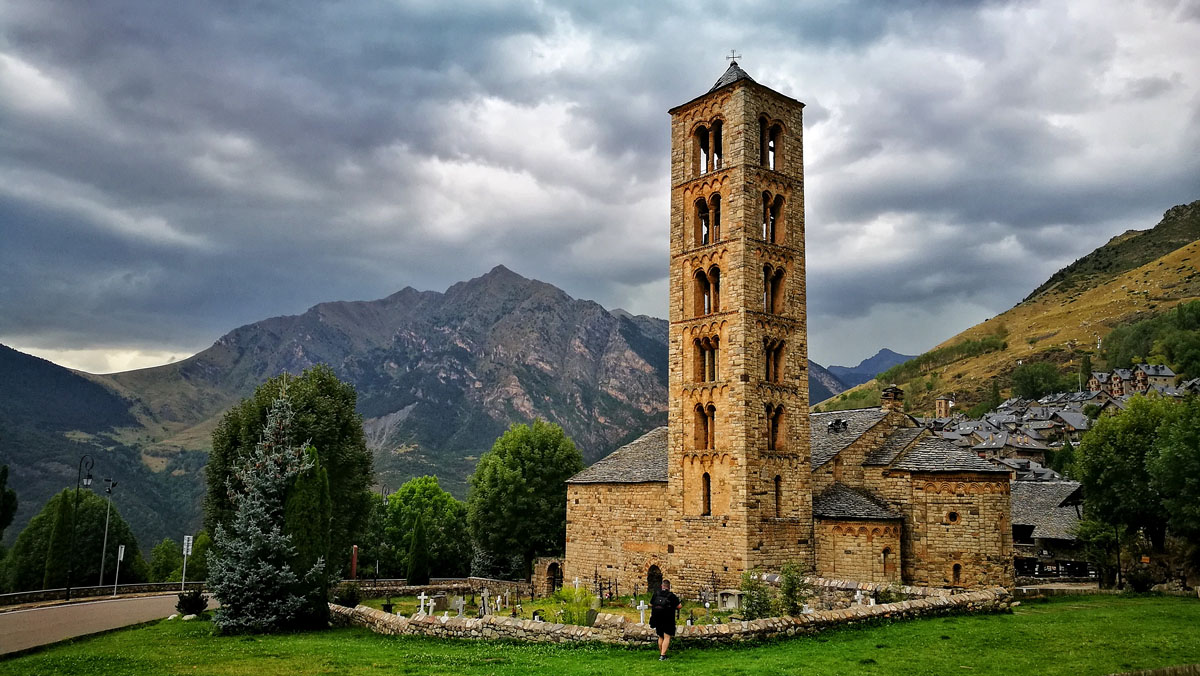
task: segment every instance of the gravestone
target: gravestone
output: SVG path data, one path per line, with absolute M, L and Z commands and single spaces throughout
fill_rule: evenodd
M 640 617 L 639 624 L 644 625 L 645 623 L 645 617 L 646 611 L 650 606 L 646 604 L 644 600 L 639 603 L 636 609 L 640 612 Z
M 457 617 L 462 617 L 464 612 L 465 606 L 465 601 L 464 597 L 460 596 L 456 596 L 453 601 L 452 606 L 457 612 Z
M 430 597 L 423 592 L 417 596 L 419 604 L 418 614 L 423 615 L 427 614 L 426 611 L 426 600 Z
M 430 604 L 431 612 L 447 610 L 449 608 L 448 597 L 444 592 L 433 596 L 430 600 Z

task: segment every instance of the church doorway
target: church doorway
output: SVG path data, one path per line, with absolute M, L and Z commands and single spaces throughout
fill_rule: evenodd
M 552 593 L 562 587 L 563 579 L 561 566 L 556 562 L 548 565 L 546 571 L 547 585 Z
M 660 589 L 663 578 L 661 570 L 657 565 L 651 565 L 648 571 L 647 578 L 647 589 L 650 594 Z

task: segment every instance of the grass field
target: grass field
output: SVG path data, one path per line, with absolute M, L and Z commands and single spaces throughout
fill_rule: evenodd
M 213 637 L 209 622 L 161 622 L 75 641 L 0 662 L 0 674 L 95 674 L 120 675 L 189 674 L 251 674 L 293 676 L 313 674 L 579 674 L 765 674 L 1100 674 L 1200 662 L 1200 602 L 1189 598 L 1063 597 L 1047 602 L 1022 604 L 1013 614 L 938 618 L 834 631 L 819 636 L 738 647 L 703 647 L 680 640 L 669 661 L 658 663 L 653 650 L 597 646 L 556 646 L 383 637 L 355 628 L 262 637 Z

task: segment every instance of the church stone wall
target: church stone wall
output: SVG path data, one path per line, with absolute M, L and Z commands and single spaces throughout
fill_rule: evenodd
M 600 483 L 568 484 L 566 550 L 563 572 L 564 585 L 577 578 L 590 582 L 597 573 L 603 579 L 616 578 L 622 594 L 632 593 L 635 583 L 645 591 L 649 567 L 656 564 L 666 576 L 671 549 L 668 543 L 668 531 L 672 517 L 666 510 L 666 484 L 661 482 L 640 483 Z
M 912 495 L 906 506 L 906 529 L 903 546 L 911 554 L 904 559 L 904 578 L 911 584 L 927 586 L 980 587 L 1013 584 L 1010 508 L 1010 486 L 1007 476 L 973 475 L 914 474 L 911 479 Z
M 817 575 L 824 578 L 849 579 L 861 582 L 884 583 L 900 583 L 901 526 L 899 521 L 845 520 L 818 519 L 816 529 L 817 551 Z

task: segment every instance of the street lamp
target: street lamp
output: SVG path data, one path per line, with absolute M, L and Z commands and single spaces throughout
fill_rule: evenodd
M 375 569 L 375 585 L 376 593 L 378 593 L 378 584 L 380 561 L 380 554 L 384 543 L 380 541 L 377 547 L 377 557 Z M 380 493 L 382 506 L 386 509 L 389 503 L 388 492 L 389 488 L 385 485 L 381 485 Z M 382 519 L 386 519 L 386 512 L 381 515 L 381 525 L 385 523 Z
M 68 564 L 66 588 L 66 600 L 69 601 L 71 597 L 71 587 L 73 572 L 73 565 L 75 557 L 76 537 L 76 527 L 78 516 L 80 486 L 90 489 L 92 481 L 91 470 L 95 461 L 88 455 L 84 454 L 80 459 L 77 474 L 77 480 L 71 528 L 71 546 L 68 555 Z M 86 477 L 83 475 L 85 467 L 87 471 Z
M 100 566 L 100 570 L 98 586 L 103 586 L 103 578 L 109 521 L 109 516 L 111 509 L 112 495 L 113 489 L 118 483 L 111 478 L 105 478 L 106 488 L 105 492 L 107 496 L 108 502 L 106 509 L 106 517 L 104 535 L 101 553 Z

